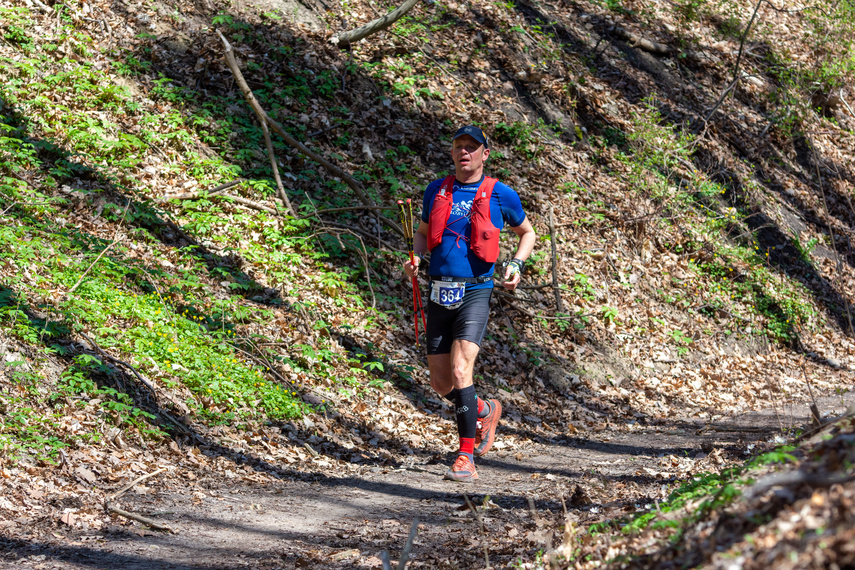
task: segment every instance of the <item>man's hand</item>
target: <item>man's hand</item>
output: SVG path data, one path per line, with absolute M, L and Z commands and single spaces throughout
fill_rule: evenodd
M 419 266 L 421 261 L 419 257 L 414 257 L 413 263 L 408 260 L 403 264 L 404 270 L 408 278 L 412 279 L 414 275 L 417 275 Z
M 508 263 L 505 270 L 505 274 L 503 286 L 508 290 L 514 290 L 521 281 L 522 260 L 514 259 Z

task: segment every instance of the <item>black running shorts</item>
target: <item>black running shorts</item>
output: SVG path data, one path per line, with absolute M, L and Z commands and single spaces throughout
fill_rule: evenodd
M 427 308 L 427 354 L 432 355 L 450 353 L 453 340 L 467 340 L 480 346 L 487 325 L 489 314 L 489 305 L 493 288 L 484 288 L 465 292 L 462 304 L 454 309 L 448 309 L 429 300 Z

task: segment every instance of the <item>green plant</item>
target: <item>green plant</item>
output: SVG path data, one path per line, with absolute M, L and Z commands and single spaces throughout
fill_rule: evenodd
M 792 243 L 798 252 L 801 259 L 807 263 L 811 263 L 811 254 L 813 250 L 819 242 L 819 239 L 815 237 L 810 238 L 806 242 L 802 243 L 799 235 L 794 232 L 792 236 Z
M 608 306 L 604 306 L 600 308 L 601 317 L 606 324 L 611 324 L 615 323 L 618 315 L 617 309 Z
M 500 122 L 495 125 L 493 131 L 493 136 L 496 141 L 510 145 L 519 153 L 529 159 L 533 158 L 539 151 L 540 147 L 534 135 L 536 131 L 536 127 L 524 122 L 518 122 L 510 123 Z
M 595 290 L 589 277 L 583 274 L 577 273 L 573 279 L 573 291 L 578 295 L 588 301 L 592 301 L 595 300 Z

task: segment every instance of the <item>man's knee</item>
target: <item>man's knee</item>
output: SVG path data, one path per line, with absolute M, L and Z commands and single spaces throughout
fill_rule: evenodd
M 452 379 L 455 388 L 464 388 L 473 383 L 472 377 L 473 369 L 472 363 L 462 360 L 454 363 L 452 370 Z

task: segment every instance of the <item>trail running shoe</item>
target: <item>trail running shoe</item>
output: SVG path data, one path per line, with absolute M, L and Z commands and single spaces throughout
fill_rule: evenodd
M 446 479 L 461 482 L 472 482 L 478 479 L 478 475 L 475 469 L 473 462 L 465 455 L 458 455 L 458 456 L 454 463 L 444 477 Z
M 495 431 L 502 413 L 502 405 L 497 399 L 490 399 L 489 402 L 491 409 L 490 413 L 485 417 L 478 420 L 478 426 L 476 431 L 474 455 L 481 456 L 487 453 L 491 448 L 495 439 Z

